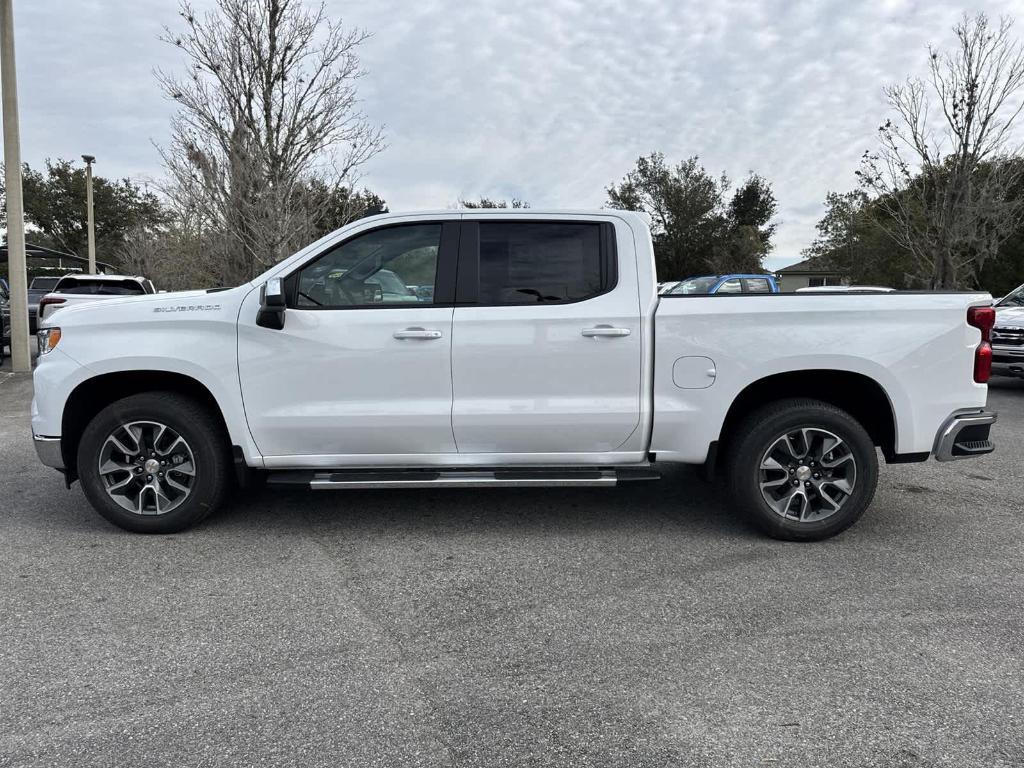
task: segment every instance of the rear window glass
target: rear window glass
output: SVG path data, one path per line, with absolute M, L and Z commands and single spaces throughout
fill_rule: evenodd
M 752 293 L 770 293 L 771 291 L 770 286 L 767 279 L 759 278 L 747 278 L 743 280 L 743 285 L 745 292 Z
M 34 289 L 51 291 L 56 286 L 60 278 L 52 277 L 38 277 L 33 279 L 30 285 L 30 288 Z
M 611 287 L 614 277 L 602 258 L 600 225 L 595 223 L 525 222 L 482 222 L 480 226 L 479 301 L 485 305 L 508 305 L 576 301 L 598 295 Z
M 56 288 L 56 293 L 79 295 L 138 295 L 146 293 L 143 285 L 137 281 L 131 280 L 97 280 L 86 278 L 64 278 Z

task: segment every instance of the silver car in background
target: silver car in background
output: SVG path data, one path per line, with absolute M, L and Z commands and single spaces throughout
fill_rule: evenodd
M 995 303 L 996 319 L 991 338 L 993 357 L 992 374 L 1014 376 L 1024 378 L 1024 285 L 1023 284 Z

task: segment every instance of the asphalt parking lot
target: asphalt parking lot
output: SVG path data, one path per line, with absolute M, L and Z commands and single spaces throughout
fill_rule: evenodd
M 662 483 L 609 490 L 282 492 L 243 495 L 196 530 L 164 538 L 123 534 L 93 513 L 77 486 L 65 491 L 60 476 L 36 463 L 29 432 L 30 379 L 0 371 L 0 766 L 434 765 L 809 766 L 1021 766 L 1024 754 L 1024 380 L 994 383 L 990 402 L 1000 413 L 997 454 L 970 462 L 886 467 L 874 507 L 856 527 L 825 544 L 790 544 L 764 539 L 735 521 L 715 490 L 687 470 L 673 470 Z

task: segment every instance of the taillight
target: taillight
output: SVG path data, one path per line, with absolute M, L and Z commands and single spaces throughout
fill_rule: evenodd
M 994 325 L 996 317 L 995 309 L 990 306 L 981 306 L 977 307 L 970 307 L 967 312 L 967 324 L 981 330 L 982 340 L 976 350 L 974 365 L 974 379 L 976 383 L 986 383 L 990 380 L 993 353 L 990 342 L 991 338 L 991 331 Z
M 53 297 L 46 297 L 41 300 L 39 305 L 40 309 L 45 306 L 50 305 L 57 305 L 65 303 L 67 301 L 65 298 Z

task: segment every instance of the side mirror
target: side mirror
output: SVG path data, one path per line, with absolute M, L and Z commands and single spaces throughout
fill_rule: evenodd
M 260 302 L 260 307 L 256 322 L 258 326 L 279 330 L 283 329 L 285 321 L 286 301 L 283 284 L 281 278 L 271 278 L 261 287 Z

